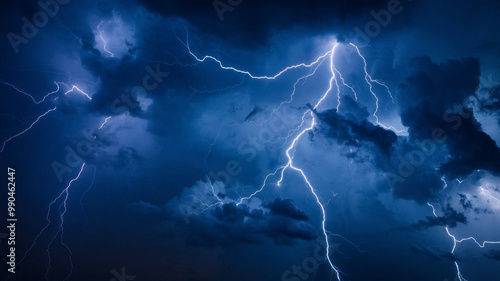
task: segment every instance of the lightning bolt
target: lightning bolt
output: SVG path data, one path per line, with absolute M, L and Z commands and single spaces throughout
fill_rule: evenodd
M 104 121 L 98 128 L 98 130 L 102 129 L 107 123 L 108 121 L 111 117 L 111 116 L 107 117 L 106 117 Z
M 450 254 L 454 254 L 455 250 L 456 250 L 457 244 L 461 243 L 465 241 L 473 241 L 478 247 L 483 248 L 488 244 L 500 244 L 500 241 L 483 241 L 482 243 L 478 242 L 476 238 L 472 237 L 469 237 L 458 240 L 449 230 L 449 226 L 445 226 L 445 230 L 446 230 L 448 236 L 453 239 L 453 247 Z M 459 280 L 460 281 L 468 281 L 462 276 L 460 268 L 458 262 L 454 261 L 457 271 L 457 276 Z M 435 207 L 427 201 L 427 205 L 432 208 L 433 214 L 436 218 L 438 218 Z
M 324 206 L 316 190 L 307 176 L 305 172 L 294 164 L 294 155 L 297 144 L 305 134 L 313 130 L 317 122 L 314 114 L 318 108 L 328 96 L 335 88 L 337 96 L 337 112 L 341 106 L 340 93 L 340 86 L 337 77 L 341 80 L 341 84 L 352 92 L 356 101 L 358 97 L 356 90 L 346 82 L 341 73 L 334 64 L 334 57 L 335 51 L 339 43 L 335 42 L 329 51 L 319 56 L 313 61 L 309 63 L 301 63 L 284 68 L 276 74 L 271 76 L 261 75 L 255 75 L 247 71 L 223 64 L 219 59 L 209 55 L 199 57 L 193 53 L 189 45 L 189 42 L 185 43 L 181 42 L 187 49 L 190 55 L 199 63 L 209 60 L 214 61 L 222 70 L 228 70 L 245 75 L 253 79 L 274 80 L 278 78 L 288 71 L 293 69 L 314 67 L 313 71 L 306 75 L 301 77 L 294 83 L 292 92 L 289 99 L 280 103 L 278 107 L 271 112 L 271 117 L 280 108 L 284 105 L 292 102 L 299 82 L 308 78 L 314 75 L 321 64 L 328 58 L 329 60 L 330 79 L 328 88 L 321 96 L 314 106 L 304 112 L 300 124 L 289 132 L 285 139 L 287 139 L 298 132 L 291 142 L 285 152 L 287 162 L 283 165 L 278 167 L 272 172 L 266 175 L 262 184 L 255 192 L 246 197 L 242 197 L 237 201 L 236 205 L 240 205 L 246 200 L 250 200 L 264 189 L 270 179 L 279 173 L 281 175 L 275 185 L 280 186 L 284 179 L 284 174 L 287 169 L 293 170 L 301 175 L 309 190 L 314 197 L 317 204 L 322 214 L 322 222 L 321 226 L 323 235 L 327 246 L 326 255 L 328 263 L 335 274 L 338 281 L 341 281 L 341 272 L 333 263 L 330 257 L 330 248 L 328 232 L 326 229 L 326 214 Z M 350 45 L 356 49 L 357 53 L 362 60 L 365 80 L 369 87 L 370 92 L 375 99 L 375 110 L 373 114 L 377 124 L 385 129 L 393 130 L 398 133 L 403 133 L 403 130 L 397 130 L 391 126 L 387 126 L 381 123 L 377 114 L 379 109 L 379 99 L 373 89 L 373 84 L 383 86 L 394 103 L 394 98 L 388 86 L 381 82 L 372 78 L 367 71 L 367 64 L 365 59 L 356 45 L 350 43 Z M 222 200 L 214 204 L 221 204 Z M 211 206 L 206 205 L 207 208 Z
M 302 176 L 309 189 L 313 195 L 322 213 L 322 230 L 326 245 L 326 254 L 328 263 L 335 273 L 338 281 L 342 280 L 340 276 L 341 272 L 333 263 L 330 258 L 330 248 L 329 239 L 326 228 L 326 215 L 324 207 L 315 189 L 310 182 L 303 170 L 293 165 L 293 157 L 291 152 L 304 134 L 314 128 L 316 122 L 313 112 L 325 99 L 333 87 L 333 82 L 337 83 L 336 81 L 333 60 L 335 50 L 339 44 L 336 42 L 330 51 L 320 56 L 310 64 L 302 63 L 286 67 L 273 76 L 256 76 L 247 71 L 237 69 L 233 67 L 226 66 L 219 60 L 212 56 L 205 56 L 202 58 L 197 57 L 189 48 L 189 44 L 185 44 L 189 52 L 197 61 L 202 62 L 208 59 L 215 61 L 219 65 L 221 69 L 229 70 L 246 75 L 253 79 L 260 79 L 273 80 L 279 77 L 286 72 L 290 70 L 302 67 L 309 68 L 321 62 L 327 57 L 329 56 L 330 64 L 330 70 L 332 75 L 329 82 L 329 87 L 321 97 L 313 108 L 306 111 L 303 115 L 303 121 L 305 116 L 309 114 L 311 119 L 310 124 L 307 128 L 304 129 L 295 137 L 286 151 L 286 155 L 289 161 L 283 166 L 279 167 L 273 172 L 266 176 L 262 185 L 261 188 L 249 196 L 241 198 L 236 205 L 240 205 L 244 200 L 248 200 L 263 190 L 266 185 L 269 178 L 281 171 L 281 177 L 277 184 L 279 186 L 283 180 L 285 170 L 289 168 L 299 172 Z M 292 101 L 295 90 L 296 82 L 291 98 Z M 304 76 L 297 81 L 303 79 L 310 76 Z M 340 90 L 337 86 L 337 92 Z
M 101 26 L 104 22 L 105 21 L 101 21 L 98 25 L 97 27 L 98 35 L 101 40 L 103 43 L 103 50 L 107 53 L 108 53 L 110 57 L 114 57 L 114 54 L 108 50 L 107 49 L 107 45 L 106 41 L 103 36 L 104 35 L 104 31 L 101 30 Z
M 90 100 L 92 100 L 92 98 L 85 92 L 76 86 L 74 84 L 69 90 L 64 93 L 64 95 L 66 95 L 71 92 L 75 91 L 75 90 L 79 92 Z
M 447 188 L 448 186 L 448 185 L 445 179 L 445 176 L 442 176 L 441 179 L 442 182 L 444 183 L 443 190 Z
M 4 151 L 6 144 L 12 140 L 13 139 L 18 137 L 22 135 L 28 131 L 37 123 L 38 123 L 41 118 L 54 111 L 58 108 L 56 106 L 53 108 L 48 110 L 36 118 L 36 120 L 27 128 L 21 132 L 11 137 L 4 141 L 0 150 L 0 154 Z M 18 89 L 18 88 L 11 84 L 4 82 L 0 82 L 10 86 L 14 87 L 13 88 L 26 95 L 31 97 L 32 100 L 37 104 L 41 103 L 42 102 L 49 96 L 59 91 L 59 83 L 63 84 L 65 83 L 59 82 L 53 82 L 58 86 L 57 90 L 50 93 L 44 96 L 42 100 L 37 102 L 32 95 Z M 92 100 L 92 98 L 85 92 L 73 84 L 72 88 L 65 92 L 64 95 L 66 95 L 71 92 L 75 91 L 75 90 L 79 92 L 90 100 Z M 55 98 L 54 101 L 58 99 L 59 98 Z
M 72 253 L 68 245 L 64 243 L 64 217 L 66 213 L 67 209 L 67 200 L 69 196 L 69 191 L 72 184 L 79 179 L 85 167 L 85 163 L 83 163 L 76 177 L 71 180 L 68 184 L 59 194 L 48 206 L 46 218 L 47 223 L 40 231 L 35 238 L 30 248 L 26 251 L 24 255 L 17 265 L 20 265 L 24 261 L 28 254 L 33 248 L 36 244 L 39 238 L 52 223 L 50 219 L 50 215 L 53 205 L 62 198 L 62 211 L 58 208 L 60 221 L 59 222 L 58 230 L 52 237 L 46 249 L 48 261 L 48 267 L 45 276 L 46 280 L 49 280 L 48 275 L 50 271 L 52 263 L 51 258 L 50 248 L 56 238 L 59 237 L 60 244 L 69 252 L 69 259 L 71 266 L 70 273 L 62 280 L 67 280 L 71 275 L 73 270 Z
M 54 83 L 56 86 L 56 90 L 50 92 L 45 95 L 41 100 L 37 101 L 34 96 L 20 89 L 14 85 L 10 83 L 3 81 L 0 80 L 0 83 L 8 86 L 12 88 L 18 92 L 24 95 L 29 97 L 35 104 L 39 104 L 45 101 L 47 98 L 48 97 L 56 93 L 60 90 L 60 86 L 58 85 L 62 82 L 58 82 L 54 81 Z
M 290 70 L 299 68 L 303 67 L 308 68 L 316 64 L 324 58 L 328 56 L 329 52 L 320 56 L 314 61 L 308 64 L 302 63 L 295 65 L 289 66 L 279 72 L 273 76 L 256 76 L 247 71 L 237 69 L 233 67 L 226 66 L 225 67 L 221 61 L 212 56 L 207 55 L 202 58 L 200 58 L 193 53 L 190 48 L 189 43 L 183 43 L 187 48 L 191 56 L 192 56 L 199 62 L 203 62 L 207 60 L 211 60 L 216 62 L 220 67 L 222 69 L 227 70 L 231 70 L 238 73 L 244 74 L 248 76 L 253 79 L 258 79 L 273 80 L 277 78 L 286 72 Z
M 50 109 L 41 115 L 37 117 L 37 119 L 27 128 L 21 132 L 15 135 L 4 141 L 1 150 L 0 148 L 0 152 L 1 154 L 4 150 L 6 144 L 13 139 L 22 135 L 31 129 L 40 119 L 56 109 L 56 107 L 55 107 L 51 109 Z
M 406 130 L 398 130 L 396 129 L 392 126 L 387 126 L 381 123 L 377 114 L 377 113 L 379 109 L 379 98 L 374 92 L 372 83 L 375 83 L 385 88 L 387 91 L 391 99 L 391 102 L 394 103 L 394 98 L 388 86 L 385 84 L 379 81 L 372 78 L 369 74 L 367 70 L 367 63 L 365 58 L 361 53 L 359 49 L 355 44 L 351 43 L 349 44 L 355 48 L 357 53 L 362 60 L 363 62 L 363 67 L 365 75 L 365 80 L 366 82 L 369 86 L 369 90 L 375 99 L 375 103 L 376 107 L 374 112 L 372 116 L 375 118 L 377 124 L 385 129 L 391 130 L 397 133 L 406 133 Z

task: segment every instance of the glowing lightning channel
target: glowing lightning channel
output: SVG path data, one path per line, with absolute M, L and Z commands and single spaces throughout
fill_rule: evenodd
M 98 128 L 98 130 L 102 129 L 111 117 L 111 116 L 107 117 L 106 117 L 104 121 Z
M 73 85 L 72 88 L 65 92 L 64 95 L 66 95 L 71 92 L 75 91 L 75 90 L 79 92 L 85 96 L 90 100 L 92 100 L 92 98 L 85 92 L 77 87 L 78 86 Z
M 341 281 L 340 270 L 335 266 L 334 266 L 330 258 L 329 251 L 330 248 L 328 236 L 325 226 L 326 222 L 326 215 L 324 207 L 315 190 L 303 170 L 294 166 L 293 161 L 294 156 L 290 154 L 302 136 L 307 132 L 312 130 L 315 125 L 315 118 L 313 112 L 325 99 L 332 90 L 334 80 L 337 84 L 333 63 L 333 58 L 335 50 L 339 43 L 335 43 L 331 51 L 326 54 L 330 54 L 330 69 L 332 75 L 329 82 L 329 87 L 321 97 L 313 108 L 308 110 L 304 114 L 304 116 L 309 113 L 311 117 L 311 121 L 310 126 L 302 130 L 293 140 L 291 144 L 286 151 L 286 155 L 288 159 L 286 165 L 277 168 L 274 172 L 267 175 L 261 188 L 249 196 L 241 198 L 237 205 L 241 204 L 245 200 L 250 199 L 257 194 L 262 191 L 266 184 L 269 177 L 274 175 L 281 170 L 281 176 L 276 185 L 280 186 L 283 180 L 285 169 L 290 168 L 300 173 L 309 188 L 322 212 L 322 229 L 326 244 L 326 256 L 329 264 L 336 274 L 337 280 Z M 339 90 L 337 86 L 337 91 Z
M 288 149 L 286 151 L 288 162 L 282 170 L 280 179 L 278 182 L 278 187 L 283 179 L 284 172 L 288 167 L 300 173 L 305 181 L 311 192 L 315 198 L 318 205 L 321 209 L 322 213 L 322 229 L 326 244 L 326 256 L 330 267 L 334 270 L 336 274 L 337 280 L 341 280 L 340 274 L 340 270 L 335 266 L 333 264 L 330 258 L 329 251 L 330 246 L 327 232 L 325 227 L 326 219 L 326 215 L 324 207 L 321 202 L 314 188 L 310 182 L 302 169 L 298 168 L 293 165 L 293 156 L 291 156 L 290 151 L 295 148 L 296 144 L 305 133 L 312 130 L 315 125 L 315 120 L 314 115 L 312 110 L 308 110 L 312 119 L 310 126 L 300 132 L 292 142 Z M 330 68 L 332 76 L 331 76 L 328 89 L 312 109 L 315 110 L 326 98 L 333 87 L 333 81 L 337 82 L 333 65 L 333 57 L 338 43 L 336 42 L 330 52 Z
M 375 118 L 377 124 L 385 129 L 388 129 L 393 131 L 397 133 L 406 133 L 406 131 L 404 130 L 398 130 L 391 126 L 387 126 L 379 122 L 379 118 L 377 114 L 379 107 L 379 98 L 374 92 L 372 83 L 376 83 L 379 85 L 385 87 L 390 97 L 392 102 L 394 103 L 394 99 L 392 94 L 388 86 L 381 82 L 372 78 L 368 73 L 367 68 L 367 63 L 365 58 L 361 53 L 359 49 L 355 44 L 351 43 L 349 44 L 354 47 L 356 49 L 357 53 L 362 60 L 363 62 L 363 67 L 365 74 L 365 80 L 369 86 L 369 90 L 372 95 L 373 95 L 375 99 L 375 103 L 376 107 L 374 112 L 372 116 Z
M 0 151 L 1 154 L 4 150 L 6 143 L 19 136 L 25 133 L 29 130 L 43 117 L 49 113 L 57 109 L 54 107 L 41 115 L 27 128 L 21 132 L 9 138 L 10 139 L 5 140 Z
M 45 101 L 47 97 L 48 97 L 56 93 L 60 90 L 59 82 L 54 81 L 54 83 L 56 86 L 57 87 L 56 90 L 50 92 L 45 95 L 42 99 L 38 101 L 30 94 L 18 88 L 14 85 L 10 83 L 3 81 L 0 80 L 0 83 L 8 86 L 12 88 L 18 92 L 24 95 L 29 97 L 35 104 L 39 104 Z
M 442 182 L 444 183 L 443 190 L 447 188 L 448 186 L 448 185 L 445 179 L 445 176 L 442 176 L 441 179 Z
M 316 60 L 309 64 L 304 63 L 296 64 L 298 65 L 289 66 L 279 72 L 273 76 L 255 76 L 247 71 L 237 69 L 233 67 L 224 66 L 221 61 L 212 56 L 207 55 L 202 58 L 197 57 L 191 50 L 189 46 L 189 43 L 185 44 L 183 43 L 187 48 L 190 54 L 199 62 L 203 62 L 209 59 L 214 61 L 218 63 L 221 69 L 227 70 L 231 70 L 235 72 L 247 75 L 254 79 L 260 79 L 273 80 L 280 76 L 289 70 L 298 68 L 303 67 L 308 68 L 315 65 L 330 54 L 331 51 L 324 54 L 317 58 Z
M 353 92 L 355 99 L 356 102 L 358 100 L 357 93 L 354 88 L 355 87 L 351 86 L 345 82 L 345 80 L 342 75 L 340 71 L 338 71 L 334 64 L 333 67 L 336 73 L 339 77 L 343 85 L 348 88 Z
M 453 247 L 451 251 L 453 255 L 458 244 L 462 242 L 472 240 L 475 244 L 481 248 L 484 248 L 486 244 L 500 244 L 500 241 L 484 241 L 480 243 L 473 237 L 464 238 L 459 240 L 452 234 L 450 233 L 448 225 L 444 227 L 449 237 L 453 239 Z M 459 280 L 460 281 L 468 281 L 462 275 L 458 264 L 455 260 L 454 262 L 457 270 L 457 276 Z M 433 205 L 427 202 L 427 205 L 432 208 L 433 212 L 433 214 L 437 219 L 438 217 L 436 211 Z
M 64 243 L 64 217 L 67 211 L 67 201 L 69 194 L 69 189 L 71 186 L 71 184 L 79 178 L 85 166 L 85 163 L 83 163 L 77 177 L 71 180 L 68 185 L 49 205 L 49 208 L 53 204 L 64 195 L 63 200 L 63 209 L 60 213 L 59 229 L 54 235 L 51 240 L 46 249 L 48 260 L 48 265 L 45 276 L 48 281 L 48 277 L 51 267 L 51 261 L 50 248 L 54 240 L 58 236 L 60 236 L 60 244 L 66 248 L 69 253 L 70 269 L 70 273 L 62 280 L 64 281 L 68 279 L 72 274 L 74 266 L 72 260 L 72 252 L 68 246 L 68 245 Z
M 59 199 L 63 198 L 63 210 L 59 212 L 60 217 L 60 221 L 58 231 L 54 235 L 51 240 L 46 249 L 48 258 L 48 267 L 45 276 L 48 281 L 48 275 L 51 268 L 50 247 L 53 242 L 57 236 L 60 236 L 60 243 L 67 249 L 70 254 L 70 258 L 71 270 L 67 277 L 63 280 L 67 280 L 71 276 L 73 268 L 72 257 L 72 253 L 68 246 L 63 242 L 64 236 L 64 216 L 67 210 L 67 205 L 66 205 L 69 194 L 69 190 L 73 182 L 79 179 L 85 167 L 85 163 L 83 163 L 76 177 L 71 180 L 68 184 L 53 201 L 49 204 L 47 213 L 46 218 L 47 224 L 43 227 L 35 238 L 30 248 L 26 251 L 24 255 L 17 265 L 19 265 L 23 262 L 29 252 L 33 249 L 37 242 L 39 238 L 51 224 L 50 215 L 52 207 Z
M 97 27 L 98 32 L 99 36 L 103 43 L 103 50 L 111 56 L 109 57 L 114 57 L 114 54 L 108 50 L 107 49 L 107 45 L 106 41 L 103 36 L 103 34 L 104 32 L 100 29 L 102 24 L 105 22 L 101 21 Z
M 320 67 L 325 59 L 324 57 L 323 57 L 316 66 L 313 70 L 313 71 L 308 74 L 297 79 L 293 86 L 293 89 L 291 94 L 290 95 L 290 99 L 286 101 L 281 102 L 279 106 L 278 107 L 273 109 L 268 119 L 265 120 L 260 123 L 261 126 L 265 123 L 271 120 L 275 112 L 279 110 L 282 106 L 286 104 L 290 104 L 292 102 L 296 92 L 297 85 L 298 85 L 300 81 L 304 80 L 304 84 L 309 77 L 314 76 L 319 67 Z

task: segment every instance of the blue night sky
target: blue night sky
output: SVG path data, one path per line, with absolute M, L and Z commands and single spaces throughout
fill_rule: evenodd
M 442 281 L 500 281 L 500 65 L 500 2 L 491 0 L 465 1 L 358 0 L 304 1 L 197 0 L 181 1 L 126 0 L 94 1 L 42 0 L 3 2 L 1 10 L 0 71 L 0 153 L 2 174 L 0 248 L 3 280 L 100 280 L 104 281 L 205 280 L 233 280 Z M 11 264 L 9 240 L 8 183 L 15 181 L 15 262 Z M 8 168 L 15 169 L 15 179 L 9 179 Z

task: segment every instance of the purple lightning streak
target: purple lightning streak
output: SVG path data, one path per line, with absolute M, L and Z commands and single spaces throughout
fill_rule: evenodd
M 29 97 L 35 104 L 39 104 L 45 101 L 47 97 L 48 97 L 56 93 L 60 90 L 60 86 L 58 85 L 63 82 L 60 82 L 54 81 L 54 83 L 56 86 L 56 90 L 50 92 L 45 95 L 41 100 L 37 101 L 34 97 L 34 96 L 20 89 L 14 85 L 10 83 L 4 81 L 0 81 L 0 83 L 8 86 L 12 88 L 18 92 L 24 95 Z
M 476 238 L 472 237 L 469 237 L 458 240 L 454 235 L 450 233 L 449 228 L 448 226 L 444 226 L 448 236 L 453 239 L 453 247 L 450 254 L 454 254 L 455 250 L 456 250 L 457 244 L 470 240 L 474 242 L 478 247 L 483 248 L 488 244 L 500 244 L 500 241 L 483 241 L 482 243 L 478 242 Z M 460 281 L 467 281 L 467 279 L 465 279 L 461 273 L 460 268 L 458 264 L 458 262 L 454 261 L 457 271 L 457 276 L 459 280 Z M 431 204 L 427 203 L 428 206 L 432 208 L 433 215 L 437 218 L 438 218 L 435 207 Z
M 75 181 L 79 179 L 85 167 L 85 163 L 83 163 L 76 177 L 71 180 L 68 184 L 53 201 L 49 204 L 47 213 L 46 218 L 47 223 L 40 231 L 35 238 L 30 248 L 26 251 L 24 255 L 17 265 L 20 265 L 24 261 L 28 254 L 35 246 L 39 238 L 52 223 L 50 219 L 50 214 L 53 206 L 59 199 L 63 198 L 62 210 L 63 211 L 59 210 L 59 214 L 60 220 L 58 231 L 54 235 L 51 240 L 47 247 L 48 266 L 45 277 L 48 281 L 48 275 L 51 268 L 50 246 L 57 237 L 60 236 L 60 241 L 61 245 L 67 249 L 70 255 L 71 272 L 66 276 L 64 280 L 66 280 L 71 276 L 73 269 L 72 257 L 72 253 L 69 247 L 63 242 L 64 236 L 64 216 L 67 210 L 67 206 L 66 204 L 69 194 L 69 190 L 71 186 Z
M 41 118 L 45 116 L 49 113 L 57 109 L 56 108 L 56 107 L 53 108 L 47 111 L 41 115 L 27 128 L 21 132 L 15 135 L 4 141 L 1 150 L 0 148 L 0 152 L 1 154 L 4 150 L 6 144 L 13 139 L 25 133 L 33 127 Z

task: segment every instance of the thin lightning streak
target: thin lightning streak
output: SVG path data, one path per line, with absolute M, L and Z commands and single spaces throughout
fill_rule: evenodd
M 57 108 L 55 107 L 54 107 L 38 117 L 28 128 L 17 134 L 4 141 L 4 142 L 0 151 L 1 154 L 4 150 L 6 143 L 19 136 L 25 133 L 29 130 L 43 117 L 49 113 L 55 110 Z
M 110 115 L 109 117 L 105 118 L 104 122 L 99 126 L 98 130 L 102 129 L 104 126 L 108 121 L 111 117 Z
M 61 241 L 62 245 L 66 247 L 69 251 L 69 247 L 63 242 L 63 232 L 61 232 L 64 222 L 64 215 L 66 212 L 66 203 L 69 193 L 69 189 L 74 181 L 78 180 L 84 169 L 86 163 L 83 163 L 77 176 L 71 180 L 68 184 L 53 201 L 49 204 L 47 213 L 46 218 L 47 223 L 40 231 L 35 238 L 32 244 L 25 253 L 21 260 L 19 261 L 18 266 L 23 262 L 29 252 L 33 249 L 37 242 L 39 238 L 51 224 L 50 215 L 52 207 L 60 198 L 64 196 L 63 212 L 60 212 L 60 219 L 61 219 L 58 232 L 54 235 L 49 244 L 47 250 L 49 251 L 50 246 L 57 235 L 61 233 Z M 47 270 L 46 277 L 47 277 L 51 262 L 50 259 L 50 254 L 48 255 L 49 263 L 49 267 Z M 70 255 L 71 269 L 73 269 L 73 266 L 71 258 L 72 255 L 70 250 Z M 71 274 L 70 274 L 63 280 L 67 280 Z
M 114 57 L 114 54 L 108 50 L 107 49 L 107 45 L 106 41 L 103 36 L 103 34 L 104 32 L 100 29 L 103 22 L 100 22 L 98 26 L 97 25 L 97 29 L 99 33 L 99 37 L 103 43 L 103 50 L 111 56 L 109 57 Z
M 348 85 L 345 81 L 345 80 L 342 75 L 341 72 L 339 72 L 335 66 L 334 64 L 333 67 L 336 73 L 342 82 L 343 85 L 348 88 L 353 92 L 355 99 L 356 102 L 358 100 L 357 93 L 354 88 L 353 86 Z
M 451 237 L 453 240 L 453 247 L 451 251 L 451 252 L 453 255 L 456 248 L 457 243 L 457 239 L 449 232 L 448 226 L 446 226 L 445 229 L 449 237 Z M 461 273 L 460 268 L 457 262 L 455 261 L 454 261 L 457 271 L 457 276 L 459 279 L 459 281 L 466 281 L 468 280 L 464 278 Z M 428 202 L 427 201 L 427 205 L 432 208 L 433 212 L 433 214 L 437 219 L 438 217 L 436 213 L 435 208 L 432 204 L 431 204 Z
M 442 176 L 441 179 L 442 182 L 444 183 L 443 190 L 447 188 L 448 185 L 446 181 L 444 176 Z
M 94 168 L 94 170 L 92 180 L 89 186 L 83 193 L 80 199 L 79 203 L 85 217 L 87 220 L 87 214 L 86 216 L 85 208 L 83 202 L 84 199 L 87 194 L 91 189 L 94 183 L 97 169 L 95 165 Z
M 457 244 L 462 243 L 462 242 L 471 240 L 477 245 L 481 248 L 483 248 L 488 244 L 500 244 L 500 241 L 484 241 L 480 243 L 473 237 L 464 238 L 459 240 L 452 234 L 450 233 L 449 228 L 448 226 L 444 226 L 448 236 L 453 239 L 453 247 L 451 251 L 453 255 L 456 249 L 457 245 Z M 454 262 L 457 270 L 457 277 L 458 277 L 460 281 L 468 281 L 462 275 L 458 264 L 455 260 Z M 427 205 L 432 208 L 433 212 L 433 214 L 437 219 L 438 217 L 436 211 L 433 205 L 427 202 Z
M 375 103 L 376 107 L 374 112 L 372 116 L 375 118 L 377 124 L 385 129 L 393 130 L 394 132 L 399 133 L 406 133 L 406 131 L 404 130 L 398 130 L 391 126 L 387 126 L 381 123 L 377 114 L 379 107 L 379 100 L 378 96 L 374 93 L 373 86 L 372 82 L 382 86 L 385 87 L 388 93 L 391 98 L 392 102 L 394 102 L 394 99 L 389 89 L 385 84 L 374 79 L 368 74 L 367 67 L 367 63 L 365 58 L 361 53 L 359 49 L 355 44 L 351 43 L 349 44 L 354 47 L 356 50 L 358 55 L 359 55 L 363 62 L 363 67 L 365 74 L 365 80 L 369 86 L 369 90 L 372 95 L 373 95 L 375 99 Z
M 52 201 L 49 206 L 53 204 L 64 195 L 63 200 L 63 210 L 60 214 L 60 218 L 59 229 L 53 237 L 48 245 L 46 250 L 48 259 L 48 265 L 45 276 L 47 281 L 49 280 L 48 276 L 51 268 L 50 248 L 54 240 L 58 236 L 60 236 L 60 244 L 66 248 L 70 255 L 69 257 L 70 265 L 70 273 L 62 280 L 64 281 L 68 279 L 71 275 L 74 267 L 72 259 L 72 252 L 68 246 L 64 242 L 64 217 L 67 211 L 67 200 L 69 196 L 69 189 L 72 183 L 77 180 L 80 176 L 85 167 L 85 163 L 83 163 L 77 177 L 71 180 L 66 188 L 61 192 L 59 196 Z
M 189 52 L 197 61 L 202 62 L 208 59 L 212 60 L 218 63 L 221 69 L 227 70 L 231 70 L 235 72 L 247 75 L 254 79 L 260 79 L 273 80 L 280 76 L 289 70 L 298 68 L 303 67 L 308 68 L 315 65 L 330 54 L 331 51 L 324 54 L 317 58 L 316 60 L 309 64 L 302 63 L 295 65 L 287 67 L 279 72 L 273 76 L 255 76 L 249 72 L 237 69 L 233 67 L 224 66 L 221 61 L 212 56 L 207 55 L 201 59 L 196 56 L 190 49 L 189 44 L 185 44 Z
M 274 172 L 270 173 L 266 176 L 260 189 L 259 189 L 250 195 L 246 197 L 242 197 L 236 205 L 240 205 L 243 201 L 248 200 L 249 200 L 259 193 L 263 190 L 267 183 L 268 178 L 275 175 L 280 170 L 284 168 L 282 167 L 278 167 Z
M 362 54 L 361 53 L 359 49 L 355 44 L 351 43 L 349 44 L 355 48 L 358 54 L 362 59 L 364 63 L 364 67 L 365 73 L 370 80 L 372 82 L 376 83 L 381 86 L 385 88 L 386 88 L 387 91 L 390 97 L 392 102 L 394 102 L 394 99 L 392 94 L 390 90 L 387 85 L 377 80 L 373 79 L 372 78 L 368 73 L 367 70 L 367 65 L 366 60 Z
M 311 73 L 308 74 L 297 79 L 298 80 L 294 83 L 292 92 L 289 100 L 281 102 L 279 106 L 277 108 L 273 109 L 268 119 L 261 122 L 261 126 L 265 123 L 271 120 L 274 113 L 280 109 L 283 105 L 292 103 L 293 102 L 294 94 L 295 96 L 297 86 L 300 81 L 304 80 L 304 82 L 310 77 L 314 75 L 319 67 L 321 66 L 325 59 L 324 57 L 316 66 Z
M 41 100 L 37 101 L 34 97 L 34 96 L 18 88 L 14 85 L 10 83 L 4 81 L 0 81 L 0 83 L 8 86 L 12 88 L 18 92 L 24 95 L 29 97 L 35 104 L 39 104 L 45 101 L 47 97 L 56 93 L 60 90 L 59 82 L 54 81 L 55 86 L 56 84 L 57 89 L 46 94 Z

